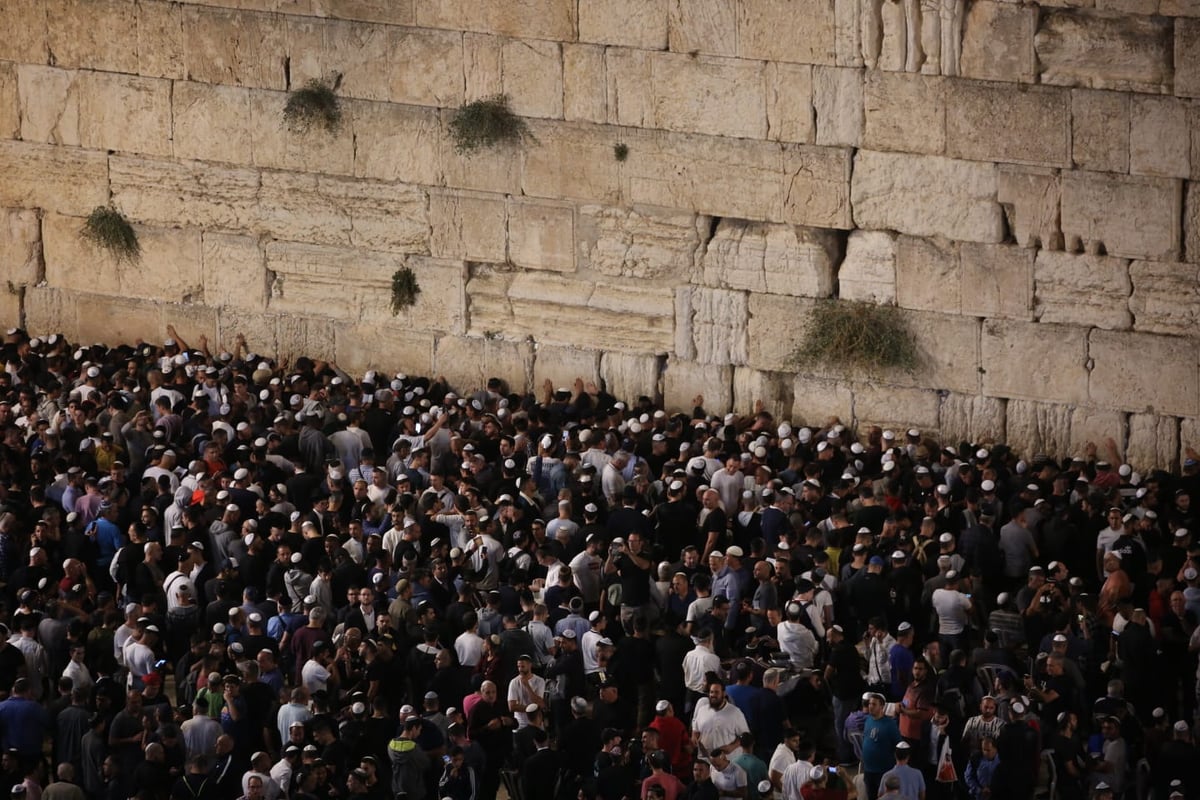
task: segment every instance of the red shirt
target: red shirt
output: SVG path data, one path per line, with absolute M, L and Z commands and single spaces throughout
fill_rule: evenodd
M 659 740 L 660 746 L 668 755 L 674 770 L 680 774 L 690 773 L 691 760 L 684 748 L 684 744 L 689 740 L 685 725 L 677 717 L 656 715 L 648 727 L 659 731 Z

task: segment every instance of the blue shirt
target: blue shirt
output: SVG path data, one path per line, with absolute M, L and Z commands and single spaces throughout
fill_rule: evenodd
M 912 678 L 912 671 L 915 661 L 915 657 L 910 649 L 900 644 L 894 644 L 889 652 L 889 659 L 891 680 L 893 696 L 898 698 L 903 696 Z
M 0 703 L 0 746 L 5 749 L 16 748 L 23 757 L 35 757 L 41 754 L 43 741 L 49 722 L 48 714 L 42 706 L 32 699 L 20 697 L 12 697 Z
M 725 626 L 726 630 L 735 630 L 737 626 L 738 613 L 740 609 L 741 599 L 741 586 L 738 574 L 725 565 L 712 581 L 711 593 L 713 597 L 724 596 L 729 600 L 729 610 Z
M 864 721 L 864 735 L 862 744 L 863 772 L 881 774 L 895 766 L 894 748 L 902 739 L 896 719 L 886 716 L 877 719 L 868 715 Z
M 102 516 L 94 521 L 94 535 L 99 553 L 98 564 L 107 570 L 118 550 L 122 547 L 122 540 L 120 530 L 117 525 Z
M 919 770 L 907 765 L 898 764 L 885 773 L 881 781 L 881 787 L 890 775 L 899 777 L 901 794 L 907 798 L 919 798 L 926 787 L 923 775 Z

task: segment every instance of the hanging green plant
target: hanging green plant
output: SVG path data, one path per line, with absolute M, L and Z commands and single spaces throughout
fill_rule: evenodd
M 343 117 L 340 100 L 336 93 L 341 81 L 340 74 L 330 82 L 313 79 L 309 81 L 301 88 L 290 93 L 283 111 L 284 123 L 289 130 L 295 133 L 304 134 L 316 127 L 320 127 L 330 134 L 336 133 L 341 126 Z
M 520 143 L 527 140 L 536 141 L 525 120 L 510 109 L 507 95 L 499 95 L 471 102 L 458 109 L 449 123 L 449 132 L 459 153 L 470 154 L 482 148 L 490 148 L 506 143 Z
M 614 145 L 614 157 L 617 162 L 624 162 L 627 160 L 629 153 L 629 148 L 627 144 L 623 143 L 618 143 Z
M 824 300 L 817 303 L 809 319 L 803 342 L 796 352 L 795 361 L 799 367 L 816 365 L 857 367 L 868 371 L 889 369 L 914 370 L 920 362 L 919 353 L 913 336 L 904 318 L 894 306 L 885 306 L 869 303 L 835 300 Z
M 416 277 L 412 269 L 406 266 L 399 269 L 392 276 L 392 290 L 391 305 L 393 314 L 397 315 L 402 311 L 415 303 L 421 290 Z
M 80 232 L 83 239 L 100 248 L 106 250 L 120 263 L 137 263 L 141 256 L 141 246 L 133 227 L 122 213 L 112 206 L 98 206 L 89 215 Z

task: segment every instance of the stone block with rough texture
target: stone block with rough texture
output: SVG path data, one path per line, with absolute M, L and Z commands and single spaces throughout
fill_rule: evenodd
M 1180 424 L 1178 419 L 1174 417 L 1135 413 L 1129 416 L 1128 427 L 1128 439 L 1124 459 L 1135 469 L 1144 473 L 1154 468 L 1173 470 L 1177 468 L 1178 455 L 1180 451 Z
M 1056 11 L 1043 16 L 1035 40 L 1041 82 L 1049 84 L 1157 93 L 1170 85 L 1173 56 L 1170 21 L 1159 17 L 1111 16 L 1081 11 Z
M 535 358 L 533 368 L 533 390 L 540 395 L 544 382 L 548 379 L 554 387 L 571 386 L 576 378 L 582 378 L 585 383 L 592 382 L 598 385 L 600 374 L 599 369 L 601 354 L 596 351 L 574 346 L 534 345 Z
M 435 350 L 436 374 L 447 376 L 452 386 L 462 391 L 485 385 L 489 377 L 499 377 L 506 381 L 512 391 L 523 391 L 529 388 L 535 355 L 532 343 L 456 336 L 443 336 L 438 339 Z
M 995 166 L 938 157 L 859 150 L 855 158 L 851 196 L 855 224 L 862 228 L 896 231 L 919 236 L 940 236 L 965 241 L 998 242 L 1003 240 L 1004 226 L 1000 207 L 996 200 L 997 174 Z
M 203 232 L 201 242 L 201 274 L 205 305 L 217 307 L 231 307 L 253 310 L 265 310 L 268 287 L 266 257 L 259 237 Z
M 6 289 L 0 290 L 0 320 L 11 327 L 21 326 L 22 310 L 22 298 L 20 290 Z
M 318 359 L 328 359 L 333 357 L 335 350 L 335 333 L 333 320 L 317 317 L 308 317 L 286 314 L 278 316 L 277 331 L 280 357 L 291 360 L 303 355 Z
M 1200 369 L 1194 351 L 1181 347 L 1178 339 L 1142 333 L 1094 330 L 1089 337 L 1089 355 L 1094 364 L 1090 374 L 1089 395 L 1092 403 L 1103 407 L 1154 413 L 1194 416 L 1200 413 Z
M 1119 441 L 1123 439 L 1126 423 L 1124 414 L 1108 410 L 1015 399 L 1007 403 L 1006 442 L 1020 453 L 1043 453 L 1053 458 L 1062 458 L 1066 456 L 1082 456 L 1089 441 L 1100 444 L 1108 435 Z
M 76 326 L 76 334 L 81 341 L 115 344 L 133 342 L 139 339 L 150 341 L 161 338 L 164 327 L 162 305 L 152 300 L 93 294 L 80 294 L 76 301 L 78 320 Z
M 0 139 L 12 139 L 20 137 L 21 125 L 21 109 L 19 87 L 16 64 L 0 64 Z
M 183 80 L 186 76 L 186 36 L 183 25 L 184 9 L 183 4 L 149 2 L 139 4 L 137 8 L 137 72 L 143 76 Z
M 622 48 L 607 48 L 596 74 L 588 76 L 592 83 L 596 82 L 598 75 L 604 77 L 606 97 L 605 102 L 608 113 L 607 122 L 638 127 L 654 127 L 653 90 L 653 54 L 647 51 Z
M 356 156 L 367 156 L 369 135 L 377 130 L 376 121 L 366 109 L 382 108 L 382 104 L 345 101 L 347 107 L 353 105 L 353 111 L 347 111 L 353 123 L 337 133 L 330 133 L 321 128 L 312 130 L 306 135 L 298 135 L 281 124 L 281 113 L 287 101 L 287 95 L 281 92 L 251 91 L 249 95 L 249 143 L 254 166 L 272 169 L 282 169 L 345 175 L 356 175 L 355 162 Z M 347 135 L 353 127 L 353 134 Z
M 780 221 L 815 227 L 849 229 L 853 225 L 850 202 L 850 190 L 852 155 L 849 149 L 813 147 L 801 145 L 788 145 L 783 147 L 782 182 L 782 205 Z
M 189 79 L 205 83 L 259 88 L 286 89 L 284 60 L 288 56 L 289 20 L 283 16 L 249 13 L 238 10 L 189 5 L 183 8 L 184 56 Z M 320 31 L 322 24 L 312 20 L 309 25 Z M 318 46 L 307 50 L 320 52 L 323 48 Z
M 21 35 L 0 37 L 0 59 L 17 62 L 38 63 L 47 63 L 47 4 L 39 0 L 8 0 L 0 5 L 0 30 L 11 31 L 21 31 Z
M 579 36 L 580 42 L 625 46 L 648 50 L 666 50 L 668 43 L 668 10 L 671 0 L 581 0 L 578 11 Z
M 727 219 L 721 219 L 703 255 L 704 283 L 728 288 L 784 295 L 812 297 L 828 297 L 832 293 L 839 243 L 835 235 L 827 230 Z
M 864 74 L 862 70 L 843 67 L 815 66 L 813 70 L 813 104 L 816 118 L 815 129 L 815 140 L 818 145 L 825 145 L 859 147 L 862 143 L 864 124 Z
M 868 71 L 863 94 L 865 122 L 862 145 L 873 150 L 892 151 L 941 155 L 946 151 L 947 108 L 946 99 L 947 83 L 940 77 L 898 72 Z M 952 118 L 962 112 L 956 108 Z
M 332 324 L 334 328 L 334 350 L 338 366 L 354 374 L 362 374 L 371 369 L 389 371 L 402 371 L 408 374 L 435 375 L 434 362 L 436 335 L 409 329 L 398 335 L 388 335 L 387 329 L 379 324 L 336 321 Z
M 1129 270 L 1132 283 L 1132 294 L 1129 300 L 1129 309 L 1133 316 L 1135 330 L 1166 335 L 1195 336 L 1200 329 L 1200 266 L 1190 263 L 1136 261 L 1132 263 Z
M 960 248 L 961 274 L 961 303 L 962 313 L 976 316 L 1028 320 L 1033 317 L 1034 275 L 1034 251 L 1010 245 L 996 245 L 963 243 Z
M 61 334 L 73 339 L 77 338 L 77 309 L 79 294 L 41 285 L 27 287 L 24 300 L 25 322 L 27 329 L 35 335 Z
M 42 263 L 42 240 L 41 225 L 37 214 L 34 210 L 11 209 L 0 209 L 0 284 L 7 283 L 17 286 L 33 285 L 41 281 Z
M 710 227 L 709 218 L 691 213 L 644 207 L 629 209 L 605 206 L 587 205 L 579 209 L 575 226 L 577 258 L 581 270 L 593 270 L 605 275 L 635 279 L 674 281 L 689 281 L 695 273 L 703 241 Z
M 1130 144 L 1129 167 L 1131 174 L 1186 178 L 1191 173 L 1190 144 L 1189 140 L 1191 108 L 1188 101 L 1164 97 L 1146 97 L 1133 95 L 1131 101 L 1129 140 Z
M 418 27 L 430 27 L 494 33 L 560 41 L 574 41 L 577 37 L 578 29 L 577 0 L 443 0 L 436 3 L 416 2 L 416 23 Z
M 503 196 L 468 192 L 435 190 L 430 192 L 431 255 L 441 258 L 460 258 L 465 260 L 501 263 L 507 261 L 507 203 Z
M 906 428 L 912 426 L 928 430 L 936 430 L 939 423 L 939 394 L 935 391 L 922 389 L 867 383 L 854 386 L 854 409 L 856 425 L 861 428 L 877 425 L 886 428 Z
M 173 117 L 174 151 L 177 158 L 249 164 L 253 161 L 250 90 L 242 88 L 176 81 L 172 95 L 171 112 Z
M 425 30 L 406 28 L 393 28 L 388 30 L 389 55 L 384 72 L 387 82 L 387 99 L 393 102 L 446 107 L 458 106 L 468 99 L 464 94 L 465 49 L 463 35 L 457 32 Z M 499 80 L 499 63 L 494 67 L 494 77 Z M 489 94 L 499 93 L 500 88 L 498 84 Z
M 1110 257 L 1081 255 L 1060 252 L 1038 251 L 1035 267 L 1035 316 L 1039 321 L 1061 323 L 1114 330 L 1128 330 L 1132 323 L 1128 302 L 1132 291 L 1128 260 Z
M 733 398 L 732 411 L 737 414 L 753 415 L 757 403 L 761 403 L 764 410 L 777 419 L 785 419 L 791 415 L 794 405 L 793 387 L 794 376 L 784 373 L 765 372 L 746 367 L 735 367 L 733 378 Z
M 184 219 L 201 228 L 252 229 L 258 202 L 259 172 L 247 169 L 225 168 L 194 162 L 182 162 L 114 156 L 108 161 L 113 200 L 132 220 L 167 225 Z
M 1054 167 L 1070 166 L 1071 122 L 1068 90 L 1046 87 L 1014 87 L 1010 84 L 956 80 L 947 82 L 945 105 L 954 112 L 946 114 L 945 131 L 946 155 L 970 160 L 1033 164 Z
M 514 113 L 524 116 L 558 119 L 563 118 L 563 80 L 561 46 L 556 42 L 529 40 L 513 40 L 502 44 L 502 92 L 510 98 L 510 107 Z
M 983 394 L 990 396 L 1069 402 L 1086 402 L 1088 398 L 1088 346 L 1086 329 L 1071 326 L 987 319 L 984 323 L 980 347 L 983 367 Z
M 1007 404 L 1004 399 L 954 393 L 947 393 L 940 396 L 937 427 L 943 442 L 955 447 L 959 441 L 996 442 L 1005 441 Z
M 1181 182 L 1172 179 L 1124 176 L 1094 173 L 1068 172 L 1062 176 L 1061 222 L 1067 250 L 1155 260 L 1175 260 L 1180 252 Z
M 289 151 L 302 151 L 301 156 L 313 161 L 324 158 L 325 162 L 337 165 L 340 169 L 320 168 L 305 171 L 339 172 L 349 146 L 353 162 L 353 175 L 366 179 L 390 180 L 434 186 L 444 184 L 443 150 L 446 140 L 446 132 L 436 111 L 413 106 L 367 102 L 347 103 L 351 130 L 333 134 L 315 132 L 298 141 L 293 137 L 287 137 Z M 256 140 L 255 157 L 259 159 L 259 146 Z
M 807 320 L 814 306 L 813 301 L 781 295 L 751 293 L 748 297 L 749 324 L 746 332 L 747 344 L 747 364 L 757 369 L 771 371 L 796 372 L 798 364 L 797 350 L 802 338 Z M 824 377 L 824 373 L 813 369 L 812 374 Z
M 83 68 L 109 72 L 132 73 L 137 72 L 137 5 L 120 0 L 43 0 L 42 4 L 47 22 L 45 45 L 53 55 L 53 64 L 67 68 Z M 39 20 L 31 16 L 24 19 L 36 26 L 32 31 L 35 38 L 40 31 Z M 43 53 L 29 60 L 35 63 L 47 63 Z M 19 15 L 24 3 L 17 3 Z
M 854 0 L 834 0 L 835 34 L 835 61 L 838 66 L 856 68 L 864 65 L 862 46 L 862 5 Z
M 742 58 L 830 65 L 834 63 L 834 5 L 826 0 L 740 0 L 737 4 L 737 31 L 738 55 Z
M 619 168 L 633 169 L 644 160 L 640 145 L 630 145 L 631 153 L 629 162 L 622 166 L 613 158 L 613 146 L 619 141 L 612 130 L 590 125 L 565 123 L 550 125 L 541 123 L 531 125 L 538 145 L 527 149 L 517 183 L 520 191 L 531 196 L 552 199 L 576 199 L 594 202 L 615 203 L 620 195 Z M 656 203 L 652 204 L 680 207 L 671 203 Z M 473 162 L 481 157 L 472 157 L 466 161 Z M 505 160 L 514 161 L 510 153 Z M 633 202 L 643 202 L 636 197 Z M 489 187 L 478 187 L 498 191 Z
M 1130 95 L 1123 93 L 1085 89 L 1074 89 L 1072 93 L 1071 113 L 1072 121 L 1072 157 L 1076 167 L 1096 171 L 1127 172 L 1129 163 L 1130 119 Z
M 793 384 L 793 406 L 788 417 L 796 428 L 805 425 L 815 428 L 824 427 L 827 420 L 835 417 L 848 426 L 853 423 L 854 405 L 854 395 L 850 385 L 837 381 L 800 375 L 796 375 Z
M 775 141 L 810 143 L 814 142 L 814 130 L 812 100 L 812 67 L 804 65 L 770 63 L 765 69 L 765 88 L 767 127 L 766 138 Z
M 460 35 L 449 31 L 445 36 L 461 38 L 462 63 L 463 80 L 466 102 L 503 93 L 503 45 L 505 41 L 502 37 L 477 33 L 468 33 Z M 419 87 L 423 81 L 420 69 L 421 62 L 417 61 L 408 65 L 410 80 Z M 448 64 L 452 63 L 453 55 L 446 59 Z M 455 48 L 451 44 L 451 55 Z
M 1180 420 L 1180 440 L 1181 444 L 1179 458 L 1181 462 L 1187 458 L 1192 457 L 1188 451 L 1190 450 L 1194 452 L 1197 448 L 1197 442 L 1200 442 L 1200 419 L 1194 418 L 1185 418 Z
M 602 123 L 608 121 L 607 87 L 595 77 L 604 71 L 604 48 L 598 45 L 568 44 L 563 46 L 563 90 L 564 116 L 566 120 Z
M 659 359 L 656 355 L 646 356 L 615 352 L 603 352 L 600 359 L 600 376 L 604 382 L 604 388 L 615 397 L 628 403 L 634 402 L 638 397 L 645 395 L 654 400 L 661 397 Z
M 1195 263 L 1200 263 L 1200 182 L 1190 182 L 1186 185 L 1183 221 L 1184 255 L 1185 260 Z
M 108 200 L 109 159 L 106 153 L 54 147 L 46 145 L 4 141 L 0 140 L 0 173 L 4 178 L 0 183 L 0 207 L 19 208 L 42 208 L 68 214 L 87 214 Z
M 514 265 L 524 268 L 568 272 L 575 272 L 575 252 L 574 206 L 568 205 L 514 200 L 509 201 L 508 226 L 509 258 Z
M 1174 86 L 1176 95 L 1195 98 L 1200 96 L 1200 62 L 1194 56 L 1200 46 L 1200 19 L 1176 19 L 1174 33 Z M 1200 17 L 1200 4 L 1198 2 L 1196 11 Z
M 685 313 L 676 314 L 676 340 L 691 339 L 691 348 L 677 345 L 676 352 L 695 352 L 694 360 L 704 364 L 747 364 L 747 340 L 748 306 L 747 293 L 701 287 L 693 287 L 678 290 Z
M 737 31 L 736 0 L 670 0 L 668 11 L 668 33 L 669 49 L 673 52 L 737 56 Z
M 1034 40 L 1038 19 L 1038 9 L 1033 6 L 981 0 L 970 5 L 964 21 L 961 60 L 961 75 L 968 78 L 1002 81 L 1034 82 L 1036 74 L 1036 60 L 1034 52 Z
M 19 138 L 29 142 L 76 146 L 80 145 L 79 126 L 79 87 L 77 79 L 77 72 L 36 65 L 22 64 L 17 69 L 17 85 L 19 105 Z
M 999 170 L 998 187 L 998 199 L 1004 209 L 1010 230 L 1017 244 L 1023 247 L 1041 247 L 1052 250 L 1063 249 L 1063 235 L 1061 229 L 1061 191 L 1059 175 L 1048 169 L 1003 167 Z
M 899 236 L 896 242 L 896 304 L 902 308 L 957 314 L 962 306 L 960 286 L 963 282 L 958 243 L 949 241 L 908 236 Z M 962 287 L 969 291 L 975 287 Z
M 896 235 L 882 231 L 858 231 L 850 233 L 845 255 L 838 272 L 839 295 L 840 299 L 887 305 L 895 302 L 897 288 L 896 283 Z
M 727 365 L 709 365 L 670 358 L 663 372 L 664 406 L 668 414 L 682 412 L 690 414 L 697 396 L 702 396 L 705 408 L 722 409 L 731 407 L 733 400 L 732 387 L 734 367 Z

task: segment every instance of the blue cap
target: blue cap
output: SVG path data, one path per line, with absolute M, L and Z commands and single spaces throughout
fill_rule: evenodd
M 883 566 L 885 562 L 880 556 L 872 556 L 869 560 L 869 565 L 879 566 Z

